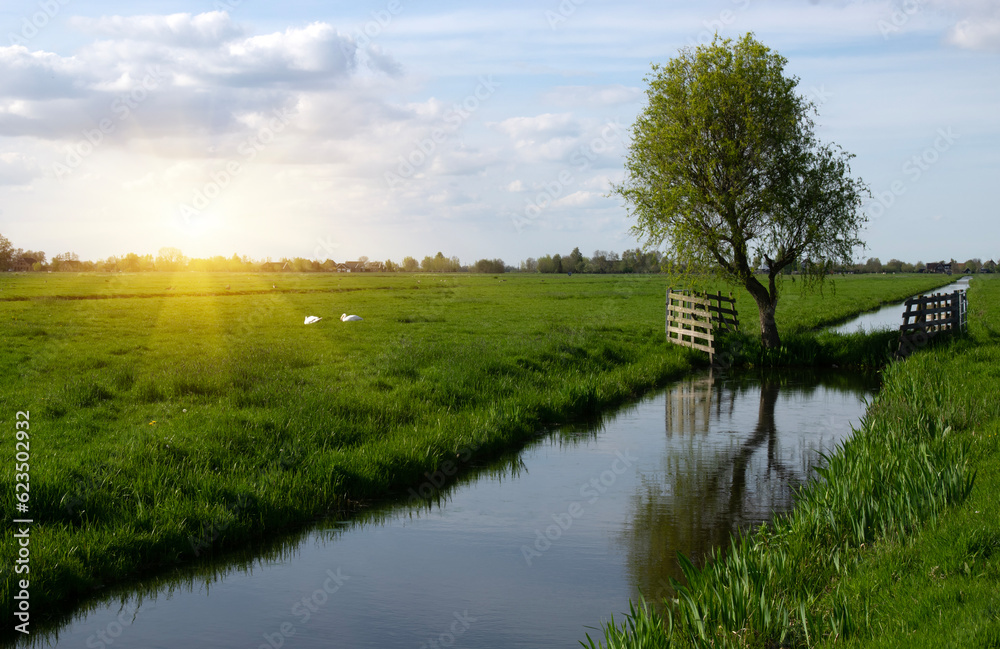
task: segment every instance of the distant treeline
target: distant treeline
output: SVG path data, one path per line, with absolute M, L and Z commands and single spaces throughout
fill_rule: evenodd
M 235 254 L 230 257 L 188 258 L 179 249 L 171 247 L 160 248 L 158 255 L 129 253 L 95 261 L 81 260 L 77 254 L 69 252 L 54 255 L 50 260 L 44 252 L 16 248 L 0 233 L 0 271 L 113 272 L 176 271 L 183 270 L 225 272 L 465 272 L 498 274 L 508 272 L 549 273 L 657 273 L 665 271 L 668 264 L 667 256 L 659 251 L 644 251 L 638 248 L 624 251 L 621 255 L 613 251 L 596 250 L 590 257 L 583 255 L 578 246 L 568 254 L 554 254 L 523 260 L 516 266 L 506 264 L 502 259 L 480 259 L 464 266 L 457 256 L 447 257 L 441 252 L 419 260 L 408 255 L 399 263 L 390 260 L 372 261 L 363 256 L 351 261 L 313 260 L 299 257 L 257 260 Z M 956 261 L 912 264 L 895 259 L 883 263 L 876 257 L 853 265 L 832 267 L 831 272 L 877 273 L 910 272 L 941 272 L 946 267 L 953 273 L 995 272 L 997 264 L 993 260 L 970 259 L 964 262 Z M 793 265 L 784 270 L 788 273 L 798 272 L 799 268 Z
M 915 265 L 896 259 L 891 259 L 883 264 L 877 256 L 849 267 L 841 267 L 837 269 L 841 271 L 850 270 L 857 273 L 884 273 L 939 272 L 949 272 L 966 274 L 977 273 L 991 273 L 996 272 L 997 263 L 992 260 L 983 261 L 979 258 L 972 258 L 962 262 L 958 261 L 953 258 L 949 261 L 942 261 L 924 263 L 919 260 Z

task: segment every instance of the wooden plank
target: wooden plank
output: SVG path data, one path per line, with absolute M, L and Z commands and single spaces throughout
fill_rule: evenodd
M 709 309 L 703 305 L 699 304 L 669 304 L 667 307 L 674 310 L 681 310 L 681 312 L 690 313 L 695 313 L 709 315 L 710 313 Z
M 669 318 L 673 320 L 680 320 L 688 322 L 692 322 L 701 323 L 706 325 L 712 321 L 712 318 L 707 314 L 703 312 L 693 311 L 676 311 L 677 307 L 672 307 L 670 313 Z
M 924 295 L 908 298 L 903 304 L 912 304 L 932 302 L 952 301 L 955 297 L 954 294 L 935 294 L 931 295 Z
M 703 327 L 709 327 L 712 322 L 710 318 L 700 318 L 696 317 L 692 314 L 673 314 L 667 319 L 676 322 L 681 322 L 693 324 Z
M 911 298 L 905 302 L 906 306 L 910 307 L 918 305 L 925 305 L 935 303 L 947 304 L 955 301 L 954 296 L 935 296 L 933 297 Z
M 905 328 L 901 327 L 901 334 L 910 331 L 931 331 L 935 332 L 944 331 L 950 331 L 957 330 L 957 327 L 950 321 L 946 321 L 939 323 L 929 324 L 926 326 L 917 326 L 913 324 L 906 325 Z
M 700 296 L 672 293 L 667 297 L 670 299 L 679 301 L 694 302 L 701 304 L 709 304 L 711 300 Z
M 710 354 L 714 354 L 713 350 L 710 346 L 684 341 L 674 341 L 674 343 L 683 346 L 700 351 L 708 352 Z
M 711 342 L 714 338 L 710 332 L 703 332 L 681 327 L 672 326 L 668 328 L 668 333 L 678 333 L 676 334 L 692 337 L 696 337 Z
M 707 300 L 708 298 L 704 295 L 696 293 L 689 291 L 671 291 L 669 295 L 677 296 L 681 296 L 687 298 L 692 298 L 702 300 Z
M 668 333 L 676 333 L 683 336 L 689 336 L 689 337 L 702 339 L 708 342 L 713 342 L 714 338 L 711 333 L 694 331 L 690 329 L 685 329 L 678 327 L 668 327 Z
M 927 308 L 917 311 L 909 312 L 904 312 L 904 317 L 909 316 L 913 317 L 919 315 L 935 315 L 941 313 L 946 313 L 952 311 L 954 307 L 950 306 Z
M 672 328 L 677 329 L 684 329 L 687 331 L 698 333 L 703 333 L 707 334 L 711 329 L 710 327 L 704 324 L 686 322 L 684 321 L 671 321 L 668 325 L 668 329 Z
M 935 302 L 949 302 L 953 299 L 953 295 L 949 294 L 940 294 L 936 295 L 932 295 L 913 297 L 907 299 L 904 303 L 904 305 L 909 306 L 920 304 L 925 304 Z
M 951 328 L 957 328 L 958 323 L 953 319 L 945 319 L 943 320 L 933 321 L 925 323 L 913 323 L 900 326 L 900 332 L 923 330 L 941 330 Z
M 909 326 L 932 325 L 947 321 L 956 320 L 954 309 L 937 314 L 932 314 L 932 317 L 920 319 L 916 322 L 912 323 L 907 323 L 900 326 Z
M 668 336 L 672 341 L 685 343 L 703 341 L 707 344 L 711 344 L 712 340 L 699 333 L 681 329 L 673 328 L 667 334 L 677 334 L 677 336 Z M 685 338 L 691 339 L 686 341 Z
M 668 308 L 673 312 L 677 313 L 694 314 L 706 318 L 710 318 L 710 313 L 704 309 L 700 309 L 684 307 L 675 305 L 670 305 Z
M 711 331 L 711 326 L 707 323 L 701 323 L 679 320 L 673 320 L 668 323 L 668 327 L 679 328 L 684 328 L 689 331 L 694 331 L 697 333 L 707 333 Z

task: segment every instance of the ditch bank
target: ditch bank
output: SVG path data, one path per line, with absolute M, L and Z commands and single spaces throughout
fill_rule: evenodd
M 970 334 L 932 347 L 885 369 L 883 388 L 870 406 L 860 429 L 829 460 L 828 466 L 798 496 L 794 510 L 757 531 L 734 538 L 725 556 L 718 555 L 701 567 L 681 558 L 684 579 L 674 584 L 679 594 L 665 601 L 665 614 L 640 602 L 625 619 L 605 626 L 603 640 L 589 642 L 590 647 L 837 646 L 848 640 L 852 646 L 993 646 L 1000 640 L 996 581 L 1000 568 L 1000 507 L 995 495 L 1000 481 L 1000 384 L 994 370 L 1000 358 L 1000 281 L 976 278 L 970 287 Z

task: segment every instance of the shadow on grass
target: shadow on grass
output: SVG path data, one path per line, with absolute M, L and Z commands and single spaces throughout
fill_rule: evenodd
M 810 332 L 786 334 L 782 337 L 781 346 L 775 349 L 765 348 L 758 336 L 741 332 L 725 334 L 719 340 L 713 365 L 723 369 L 730 367 L 767 368 L 794 366 L 827 367 L 861 367 L 875 369 L 883 366 L 893 359 L 899 344 L 899 333 L 895 331 L 878 331 L 873 333 L 837 334 L 825 332 Z

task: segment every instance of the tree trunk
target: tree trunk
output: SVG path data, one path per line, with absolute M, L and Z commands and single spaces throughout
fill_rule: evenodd
M 780 348 L 780 340 L 774 317 L 777 300 L 777 295 L 774 276 L 769 277 L 770 291 L 761 284 L 754 276 L 746 283 L 746 288 L 754 298 L 758 306 L 761 337 L 764 347 L 770 349 Z

